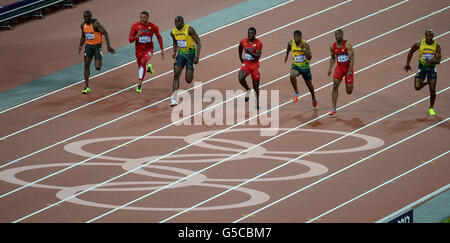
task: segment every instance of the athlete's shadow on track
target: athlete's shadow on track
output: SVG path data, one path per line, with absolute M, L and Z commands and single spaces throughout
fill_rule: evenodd
M 366 125 L 360 118 L 355 118 L 347 119 L 342 119 L 338 117 L 334 117 L 334 120 L 338 122 L 342 123 L 347 126 L 352 128 L 357 129 L 362 127 Z

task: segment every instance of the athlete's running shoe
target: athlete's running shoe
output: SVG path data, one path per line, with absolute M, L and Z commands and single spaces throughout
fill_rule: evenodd
M 299 93 L 295 93 L 293 99 L 293 101 L 294 103 L 298 102 L 299 97 Z
M 90 92 L 90 88 L 88 87 L 84 87 L 86 88 L 82 90 L 82 93 L 85 94 L 89 92 Z
M 338 111 L 336 109 L 332 108 L 331 113 L 330 111 L 329 115 L 336 115 L 334 114 Z
M 436 114 L 433 108 L 430 108 L 429 111 L 429 115 L 434 116 Z
M 178 103 L 178 102 L 174 100 L 172 100 L 170 106 L 173 107 L 179 104 Z
M 138 85 L 136 89 L 136 92 L 141 94 L 142 93 L 142 89 L 141 85 Z
M 150 72 L 152 75 L 156 73 L 155 72 L 153 68 L 152 69 L 152 64 L 148 64 L 147 67 L 147 72 Z
M 316 107 L 317 106 L 317 102 L 314 98 L 312 101 L 313 108 L 314 107 Z

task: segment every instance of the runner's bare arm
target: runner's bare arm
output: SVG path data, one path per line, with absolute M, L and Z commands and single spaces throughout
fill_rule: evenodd
M 420 43 L 418 42 L 416 43 L 414 43 L 410 50 L 408 54 L 406 65 L 405 64 L 404 69 L 407 73 L 410 70 L 412 70 L 410 66 L 410 62 L 415 51 L 417 51 L 419 49 Z
M 311 60 L 312 56 L 312 54 L 309 44 L 305 43 L 304 46 L 305 52 L 305 56 L 307 60 Z
M 178 45 L 176 40 L 171 31 L 170 36 L 172 37 L 173 41 L 173 53 L 172 58 L 175 59 L 177 55 Z
M 292 46 L 291 41 L 289 41 L 286 49 L 286 53 L 284 62 L 286 63 L 288 59 L 288 56 L 291 50 Z
M 192 26 L 190 26 L 188 31 L 189 33 L 192 37 L 197 46 L 196 47 L 196 53 L 193 62 L 195 63 L 193 64 L 198 64 L 201 48 L 201 42 L 199 37 L 195 30 Z
M 333 46 L 330 46 L 330 53 L 331 51 L 330 62 L 328 72 L 328 76 L 330 76 L 332 72 L 332 69 L 336 61 L 335 52 L 334 54 Z
M 83 24 L 81 24 L 81 35 L 79 49 L 79 55 L 81 52 L 83 44 L 84 46 L 85 41 L 85 37 L 83 29 Z
M 115 52 L 115 50 L 111 47 L 110 42 L 109 35 L 105 28 L 99 23 L 101 22 L 95 21 L 94 26 L 94 28 L 97 28 L 99 32 L 101 32 L 105 37 L 105 38 L 107 45 L 108 52 L 111 52 L 113 55 Z
M 244 61 L 243 57 L 242 59 L 243 47 L 241 43 L 240 42 L 239 45 L 238 50 L 239 58 L 242 64 Z
M 349 57 L 350 61 L 348 74 L 351 75 L 352 75 L 353 71 L 354 63 L 354 52 L 353 48 L 351 44 L 347 42 L 345 47 L 346 47 Z

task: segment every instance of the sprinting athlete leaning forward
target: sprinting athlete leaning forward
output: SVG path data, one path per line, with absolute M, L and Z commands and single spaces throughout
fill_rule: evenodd
M 81 52 L 82 46 L 86 43 L 85 47 L 84 58 L 85 65 L 84 66 L 84 72 L 85 86 L 81 93 L 85 94 L 90 92 L 89 83 L 90 69 L 90 65 L 93 57 L 95 56 L 95 66 L 96 70 L 100 70 L 102 65 L 102 48 L 103 36 L 105 36 L 108 52 L 115 54 L 115 50 L 111 47 L 110 43 L 109 36 L 106 30 L 100 23 L 97 19 L 92 19 L 92 13 L 90 10 L 86 10 L 83 15 L 84 21 L 81 25 L 81 35 L 79 47 L 79 55 Z
M 164 61 L 164 55 L 163 40 L 160 34 L 159 27 L 153 23 L 149 21 L 149 13 L 146 11 L 142 11 L 140 14 L 140 21 L 133 24 L 130 31 L 129 38 L 129 43 L 135 42 L 135 52 L 139 69 L 138 73 L 139 79 L 138 85 L 135 92 L 142 93 L 142 83 L 145 76 L 146 71 L 152 74 L 156 73 L 155 72 L 151 64 L 147 64 L 153 55 L 154 44 L 152 38 L 154 34 L 157 37 L 161 51 L 161 57 Z
M 175 59 L 174 68 L 173 92 L 170 106 L 172 107 L 178 105 L 178 100 L 177 93 L 179 86 L 179 80 L 183 69 L 186 65 L 185 79 L 187 83 L 191 83 L 193 79 L 194 73 L 194 64 L 198 64 L 201 47 L 201 42 L 199 37 L 195 30 L 192 26 L 185 24 L 182 16 L 177 16 L 175 19 L 175 28 L 173 28 L 170 34 L 173 40 L 173 53 L 172 58 Z
M 310 61 L 312 57 L 312 53 L 310 47 L 302 37 L 302 33 L 300 30 L 296 30 L 293 34 L 293 40 L 289 41 L 287 46 L 285 59 L 285 63 L 286 63 L 290 52 L 292 51 L 293 63 L 291 67 L 290 76 L 290 81 L 294 90 L 294 95 L 293 102 L 295 103 L 298 101 L 299 93 L 297 85 L 297 77 L 301 74 L 311 94 L 312 98 L 312 103 L 313 107 L 317 107 L 317 103 L 315 95 L 314 88 L 312 84 L 312 76 L 310 68 Z
M 328 72 L 328 76 L 331 76 L 332 70 L 337 58 L 337 64 L 334 70 L 333 79 L 332 104 L 332 111 L 328 114 L 333 115 L 337 112 L 336 108 L 337 104 L 338 92 L 339 87 L 342 80 L 345 77 L 346 90 L 347 94 L 351 94 L 353 90 L 354 75 L 353 71 L 354 61 L 354 54 L 352 45 L 348 41 L 343 39 L 344 34 L 342 30 L 339 29 L 335 31 L 335 36 L 336 42 L 330 46 L 331 58 Z
M 436 88 L 437 76 L 436 65 L 441 63 L 441 48 L 434 39 L 434 33 L 431 29 L 427 29 L 425 33 L 425 38 L 418 42 L 413 45 L 410 50 L 407 58 L 407 62 L 403 69 L 407 72 L 412 70 L 410 66 L 410 62 L 415 51 L 419 50 L 419 64 L 418 71 L 415 77 L 414 82 L 414 86 L 417 91 L 421 89 L 428 84 L 430 92 L 430 98 L 429 115 L 435 115 L 434 106 L 435 101 L 436 97 Z

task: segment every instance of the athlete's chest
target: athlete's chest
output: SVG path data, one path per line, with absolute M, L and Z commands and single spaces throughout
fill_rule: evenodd
M 153 34 L 153 29 L 151 25 L 136 25 L 135 27 L 136 31 L 140 31 L 141 33 L 141 35 L 149 35 Z

